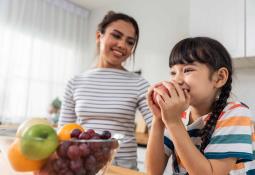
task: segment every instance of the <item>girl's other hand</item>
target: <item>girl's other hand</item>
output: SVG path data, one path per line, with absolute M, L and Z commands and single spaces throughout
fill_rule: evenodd
M 147 94 L 147 101 L 149 108 L 152 113 L 157 119 L 161 119 L 161 112 L 159 106 L 156 104 L 155 103 L 153 99 L 153 97 L 154 89 L 158 86 L 162 84 L 161 82 L 159 83 L 157 83 L 149 88 Z
M 190 96 L 187 90 L 183 90 L 177 82 L 173 81 L 171 82 L 163 82 L 162 84 L 168 89 L 169 93 L 169 94 L 156 89 L 155 89 L 158 94 L 160 95 L 161 99 L 158 100 L 161 111 L 162 119 L 165 124 L 166 125 L 172 123 L 180 122 L 181 120 L 181 114 L 188 108 L 190 101 Z

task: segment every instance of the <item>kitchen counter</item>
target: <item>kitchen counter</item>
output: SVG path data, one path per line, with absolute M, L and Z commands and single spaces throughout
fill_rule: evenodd
M 145 175 L 145 173 L 140 172 L 132 170 L 125 168 L 114 166 L 110 166 L 106 174 L 107 175 Z M 0 166 L 1 174 L 8 175 L 32 175 L 32 173 L 27 173 L 19 174 L 21 173 L 14 174 L 10 174 L 9 170 L 9 166 L 4 159 L 2 154 L 1 153 L 0 151 Z
M 145 173 L 136 171 L 134 170 L 129 169 L 115 166 L 110 166 L 106 174 L 107 175 L 145 175 Z M 3 155 L 0 150 L 0 166 L 1 174 L 8 175 L 32 175 L 32 173 L 14 173 L 9 172 L 10 170 L 10 166 L 3 157 Z M 4 129 L 8 128 L 9 130 L 12 129 L 17 129 L 17 125 L 0 125 L 0 129 Z M 147 142 L 146 140 L 145 143 Z
M 132 170 L 125 168 L 115 166 L 111 166 L 108 170 L 106 174 L 107 175 L 145 175 L 145 173 Z

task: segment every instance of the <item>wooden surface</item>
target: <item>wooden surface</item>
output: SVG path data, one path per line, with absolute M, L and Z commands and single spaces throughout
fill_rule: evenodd
M 106 174 L 107 175 L 145 175 L 145 173 L 140 172 L 124 168 L 115 166 L 111 166 L 111 168 L 110 166 Z

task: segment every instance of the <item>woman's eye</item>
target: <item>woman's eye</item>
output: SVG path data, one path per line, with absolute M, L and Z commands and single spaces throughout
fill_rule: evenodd
M 127 44 L 130 46 L 134 46 L 135 42 L 133 41 L 127 41 Z
M 120 39 L 122 37 L 118 34 L 112 33 L 112 36 L 116 39 Z

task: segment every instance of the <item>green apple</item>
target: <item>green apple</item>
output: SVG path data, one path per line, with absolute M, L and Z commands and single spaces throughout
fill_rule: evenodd
M 21 139 L 21 151 L 28 159 L 35 160 L 39 160 L 47 158 L 57 149 L 58 145 L 58 137 L 56 132 L 51 126 L 43 124 L 36 124 L 24 130 L 23 136 L 19 139 Z
M 50 122 L 46 119 L 42 118 L 30 118 L 26 120 L 18 127 L 16 134 L 17 137 L 22 137 L 25 130 L 30 127 L 36 124 L 43 124 L 51 126 Z

